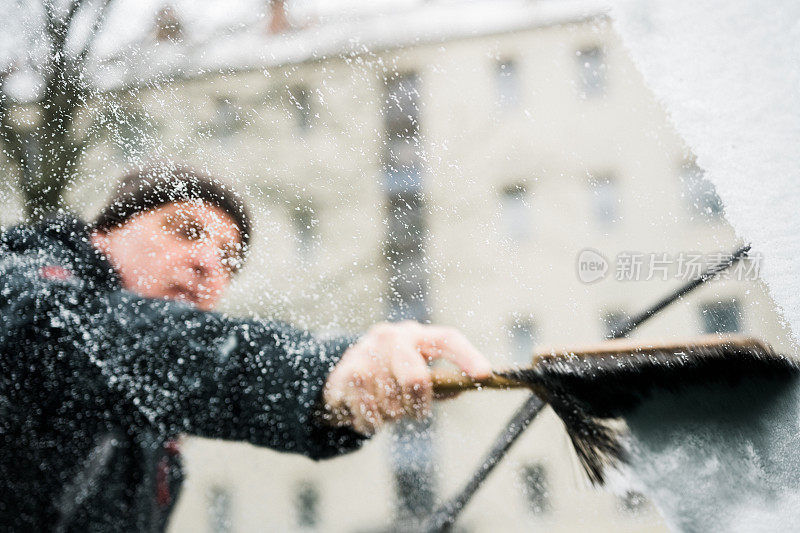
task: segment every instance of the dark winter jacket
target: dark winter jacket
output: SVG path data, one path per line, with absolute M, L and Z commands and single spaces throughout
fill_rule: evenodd
M 230 318 L 220 314 L 199 311 L 181 303 L 143 298 L 121 288 L 120 281 L 108 262 L 88 244 L 88 227 L 75 219 L 60 218 L 33 227 L 21 226 L 6 231 L 0 239 L 0 502 L 0 524 L 3 530 L 36 531 L 163 531 L 181 479 L 172 438 L 183 433 L 213 438 L 237 440 L 316 458 L 330 457 L 358 447 L 362 438 L 351 430 L 328 428 L 317 417 L 323 381 L 348 345 L 344 340 L 322 341 L 283 324 Z

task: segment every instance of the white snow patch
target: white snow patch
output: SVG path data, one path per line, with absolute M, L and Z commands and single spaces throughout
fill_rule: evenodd
M 796 266 L 800 253 L 800 215 L 800 92 L 800 3 L 795 0 L 762 0 L 758 2 L 715 0 L 610 0 L 612 19 L 646 82 L 668 111 L 677 129 L 697 156 L 698 163 L 715 186 L 725 205 L 727 217 L 738 233 L 764 255 L 762 275 L 791 327 L 796 341 L 800 336 L 800 293 Z

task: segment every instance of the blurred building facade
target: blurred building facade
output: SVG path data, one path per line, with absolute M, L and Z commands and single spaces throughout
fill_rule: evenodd
M 490 23 L 476 26 L 466 19 L 432 29 L 423 5 L 416 14 L 400 13 L 397 24 L 427 24 L 424 39 L 409 38 L 402 32 L 381 36 L 374 46 L 274 59 L 217 73 L 213 70 L 131 92 L 120 142 L 100 145 L 86 158 L 87 173 L 101 178 L 72 192 L 90 214 L 103 199 L 109 159 L 123 163 L 151 152 L 170 154 L 233 178 L 254 203 L 256 227 L 253 255 L 225 304 L 231 313 L 255 312 L 331 334 L 361 330 L 378 320 L 408 318 L 457 326 L 499 367 L 528 362 L 534 346 L 598 342 L 623 320 L 678 285 L 681 258 L 728 252 L 739 243 L 714 192 L 640 78 L 602 9 L 531 2 L 520 13 L 490 14 Z M 461 486 L 525 395 L 518 392 L 480 392 L 440 404 L 429 424 L 381 433 L 353 455 L 318 463 L 241 444 L 187 438 L 183 445 L 189 476 L 171 524 L 171 531 L 387 531 L 415 514 L 423 515 Z M 565 433 L 551 412 L 545 412 L 528 430 L 460 516 L 459 530 L 636 531 L 666 529 L 656 510 L 631 486 L 613 482 L 613 490 L 594 489 L 584 480 Z M 680 338 L 708 332 L 750 331 L 791 352 L 775 308 L 760 280 L 725 279 L 706 286 L 637 331 L 638 339 Z M 577 258 L 587 248 L 601 255 L 610 265 L 606 277 L 591 284 L 582 282 Z M 299 36 L 265 35 L 262 46 L 288 47 Z M 376 25 L 392 28 L 391 17 Z

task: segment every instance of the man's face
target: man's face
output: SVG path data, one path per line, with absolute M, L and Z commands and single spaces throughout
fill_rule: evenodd
M 120 276 L 124 287 L 145 297 L 171 299 L 190 303 L 203 310 L 210 310 L 218 303 L 225 289 L 230 283 L 241 245 L 239 230 L 234 220 L 223 210 L 205 201 L 171 203 L 133 216 L 121 226 L 106 233 L 97 233 L 92 236 L 92 244 L 104 253 Z

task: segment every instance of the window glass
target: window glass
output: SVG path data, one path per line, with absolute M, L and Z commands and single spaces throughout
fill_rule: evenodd
M 533 352 L 536 342 L 536 327 L 532 320 L 527 318 L 517 318 L 512 321 L 509 327 L 510 338 L 511 342 L 511 351 L 514 363 L 522 365 L 530 365 Z
M 527 187 L 523 184 L 512 184 L 503 188 L 500 199 L 501 209 L 501 213 L 506 233 L 509 237 L 517 241 L 523 241 L 528 239 L 532 234 L 532 221 L 531 204 L 529 203 Z
M 594 46 L 581 49 L 576 52 L 576 61 L 578 68 L 578 88 L 579 96 L 583 99 L 602 96 L 605 94 L 607 86 L 607 69 L 605 53 L 601 47 Z
M 550 507 L 550 493 L 548 485 L 547 474 L 545 465 L 538 463 L 523 466 L 519 474 L 521 480 L 523 492 L 527 506 L 530 512 L 537 515 L 546 513 Z
M 742 317 L 739 305 L 736 300 L 731 299 L 727 301 L 712 302 L 701 305 L 700 312 L 703 330 L 706 333 L 733 333 L 742 331 Z
M 495 70 L 498 104 L 502 107 L 513 107 L 520 103 L 520 97 L 519 76 L 517 72 L 517 64 L 512 59 L 498 61 L 495 66 Z
M 723 204 L 717 193 L 713 184 L 705 178 L 703 170 L 692 159 L 681 165 L 680 174 L 684 189 L 683 193 L 687 206 L 692 214 L 702 219 L 712 219 L 721 216 L 723 212 Z

